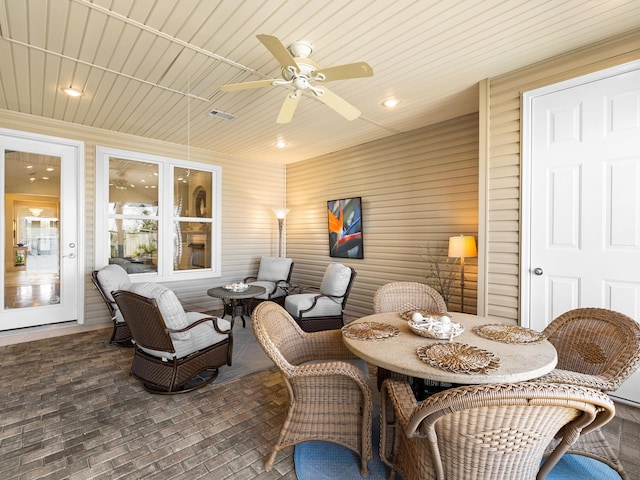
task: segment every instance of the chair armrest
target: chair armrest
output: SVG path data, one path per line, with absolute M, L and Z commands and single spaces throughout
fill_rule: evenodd
M 180 333 L 185 332 L 191 329 L 200 324 L 208 321 L 212 321 L 214 329 L 221 334 L 231 334 L 232 329 L 226 330 L 221 329 L 218 323 L 218 317 L 206 317 L 200 319 L 181 329 L 175 329 L 165 328 L 165 333 Z
M 392 408 L 403 430 L 406 431 L 415 409 L 418 405 L 416 398 L 410 385 L 406 380 L 401 380 L 389 378 L 384 380 L 381 387 L 382 409 L 385 410 L 388 406 Z
M 317 360 L 349 360 L 359 358 L 347 348 L 342 338 L 342 330 L 326 330 L 304 334 L 302 341 L 302 346 L 299 350 L 303 356 L 297 360 L 301 363 Z
M 614 391 L 620 386 L 603 376 L 587 374 L 559 369 L 555 369 L 550 372 L 532 381 L 543 383 L 558 383 L 582 386 L 604 391 Z
M 247 283 L 251 281 L 256 281 L 257 279 L 257 277 L 255 276 L 250 276 L 243 279 L 243 283 Z
M 304 314 L 309 312 L 313 310 L 315 308 L 317 301 L 321 298 L 329 298 L 337 301 L 335 302 L 339 304 L 341 303 L 344 296 L 338 296 L 322 294 L 318 294 L 320 295 L 316 295 L 313 299 L 312 305 L 308 308 L 300 311 L 299 314 L 302 318 Z
M 309 386 L 308 377 L 336 377 L 336 381 L 340 383 L 340 378 L 346 377 L 355 382 L 363 393 L 368 393 L 369 401 L 371 405 L 371 394 L 367 375 L 359 368 L 353 364 L 341 361 L 329 361 L 325 362 L 294 366 L 291 375 L 291 379 L 294 383 L 297 377 L 303 379 L 305 386 Z M 313 386 L 314 389 L 318 387 Z

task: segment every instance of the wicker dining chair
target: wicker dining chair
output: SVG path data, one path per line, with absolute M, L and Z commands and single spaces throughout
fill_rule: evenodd
M 615 416 L 614 403 L 603 392 L 579 386 L 530 382 L 507 384 L 490 384 L 459 387 L 435 394 L 419 404 L 407 382 L 388 378 L 383 384 L 382 397 L 380 457 L 392 469 L 389 479 L 393 479 L 396 471 L 406 480 L 543 480 L 580 434 L 605 424 Z M 541 465 L 545 448 L 558 432 L 562 432 L 562 440 L 545 462 Z
M 363 476 L 369 476 L 368 461 L 372 460 L 372 394 L 368 384 L 368 375 L 361 369 L 347 360 L 357 358 L 344 346 L 341 330 L 328 330 L 310 333 L 303 331 L 287 311 L 276 303 L 267 301 L 256 306 L 252 315 L 253 329 L 258 342 L 280 371 L 289 392 L 289 400 L 286 415 L 277 440 L 271 453 L 265 461 L 265 470 L 271 471 L 278 451 L 302 442 L 317 440 L 339 444 L 355 452 L 360 458 L 361 464 L 360 469 Z
M 555 370 L 535 380 L 546 383 L 560 383 L 587 386 L 606 392 L 614 392 L 640 365 L 640 325 L 633 319 L 619 312 L 601 308 L 579 308 L 567 312 L 554 319 L 543 331 L 549 341 L 556 347 L 558 362 Z M 594 458 L 615 469 L 623 480 L 629 478 L 603 433 L 598 428 L 587 435 L 581 436 L 568 453 Z M 552 443 L 546 452 L 550 452 L 556 443 Z
M 373 307 L 374 313 L 393 312 L 402 312 L 412 310 L 429 310 L 441 313 L 447 313 L 447 307 L 442 297 L 435 289 L 428 285 L 416 282 L 392 282 L 381 286 L 375 293 L 373 299 Z
M 166 394 L 186 393 L 205 386 L 216 379 L 219 367 L 232 364 L 233 333 L 231 323 L 226 320 L 196 312 L 185 312 L 174 292 L 160 284 L 144 282 L 128 285 L 126 289 L 113 292 L 113 296 L 130 329 L 135 348 L 130 374 L 141 381 L 145 389 L 151 393 Z
M 387 283 L 378 288 L 373 297 L 373 307 L 374 313 L 401 312 L 416 310 L 427 310 L 445 314 L 448 308 L 442 296 L 432 286 L 416 282 L 403 281 Z M 406 379 L 413 387 L 420 400 L 432 392 L 451 387 L 451 384 L 409 377 L 405 375 L 390 371 L 382 368 L 378 368 L 377 379 L 377 386 L 380 390 L 383 381 L 387 378 Z
M 582 385 L 610 392 L 615 391 L 640 365 L 640 325 L 635 320 L 619 312 L 601 308 L 579 308 L 567 312 L 554 319 L 543 331 L 548 340 L 555 346 L 558 357 L 556 369 L 538 380 L 549 383 L 562 383 Z

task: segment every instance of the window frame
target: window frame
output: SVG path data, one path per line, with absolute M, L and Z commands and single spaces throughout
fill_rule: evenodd
M 222 277 L 221 266 L 221 240 L 222 170 L 220 166 L 102 146 L 96 146 L 95 207 L 94 268 L 98 269 L 106 266 L 111 255 L 109 240 L 109 159 L 114 158 L 157 164 L 158 169 L 158 272 L 130 273 L 131 281 L 167 282 L 172 281 Z M 174 172 L 176 168 L 184 168 L 210 172 L 212 177 L 211 188 L 211 216 L 210 220 L 211 230 L 210 267 L 194 269 L 173 270 L 173 247 L 171 241 L 162 241 L 161 238 L 171 238 L 173 222 L 209 222 L 209 218 L 173 216 L 174 192 Z

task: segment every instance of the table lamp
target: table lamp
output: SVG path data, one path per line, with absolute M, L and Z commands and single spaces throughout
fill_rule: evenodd
M 456 257 L 460 258 L 461 280 L 461 312 L 464 312 L 464 287 L 465 283 L 464 276 L 464 261 L 465 257 L 477 257 L 477 251 L 475 239 L 473 236 L 468 236 L 460 235 L 460 236 L 449 237 L 449 242 L 448 257 Z
M 283 245 L 282 237 L 283 223 L 290 209 L 284 208 L 274 208 L 273 210 L 278 220 L 279 230 L 279 257 L 282 257 L 282 243 Z

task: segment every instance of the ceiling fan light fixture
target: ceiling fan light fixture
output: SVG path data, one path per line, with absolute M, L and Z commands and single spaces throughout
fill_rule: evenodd
M 63 87 L 65 88 L 61 88 L 61 91 L 69 96 L 74 97 L 79 97 L 84 95 L 84 92 L 80 90 L 76 89 L 72 87 Z
M 296 57 L 301 58 L 308 58 L 313 51 L 312 45 L 309 42 L 299 41 L 290 45 L 288 49 L 294 58 Z

